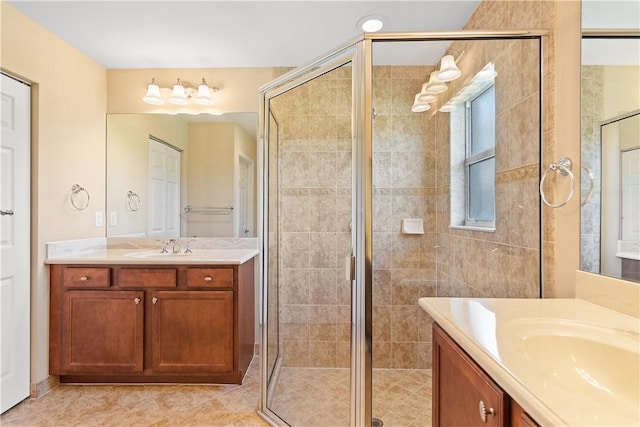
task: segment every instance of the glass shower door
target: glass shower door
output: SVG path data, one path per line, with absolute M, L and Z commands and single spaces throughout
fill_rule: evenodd
M 352 253 L 352 71 L 350 61 L 335 61 L 329 65 L 313 69 L 299 80 L 286 85 L 266 99 L 265 181 L 268 210 L 265 214 L 265 264 L 263 296 L 263 323 L 263 366 L 266 377 L 262 411 L 272 419 L 291 425 L 318 426 L 346 426 L 350 425 L 351 331 L 351 281 L 345 277 L 345 258 Z

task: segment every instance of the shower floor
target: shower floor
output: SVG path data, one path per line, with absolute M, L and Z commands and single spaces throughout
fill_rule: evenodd
M 273 396 L 272 410 L 282 416 L 290 425 L 310 427 L 345 427 L 349 426 L 350 378 L 348 369 L 306 368 L 282 367 Z M 373 369 L 373 417 L 381 419 L 386 427 L 431 427 L 431 370 L 411 370 Z

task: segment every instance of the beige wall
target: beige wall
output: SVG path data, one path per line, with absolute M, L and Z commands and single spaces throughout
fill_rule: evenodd
M 112 114 L 107 117 L 107 124 L 109 143 L 107 149 L 108 188 L 107 199 L 107 232 L 109 237 L 131 234 L 147 234 L 149 189 L 149 162 L 148 158 L 149 146 L 149 135 L 153 136 L 181 150 L 181 205 L 185 204 L 188 179 L 188 161 L 187 138 L 188 123 L 178 116 L 151 114 Z M 127 194 L 131 190 L 140 196 L 139 210 L 134 211 L 129 208 Z M 110 215 L 114 211 L 117 215 L 117 226 L 110 226 Z
M 221 207 L 234 205 L 234 152 L 235 124 L 231 122 L 219 123 L 189 123 L 189 160 L 188 167 L 189 173 L 188 196 L 187 204 L 198 207 Z M 233 236 L 233 215 L 201 215 L 193 214 L 187 218 L 187 236 L 205 236 L 210 237 Z
M 603 85 L 602 89 L 604 94 L 603 113 L 602 120 L 613 118 L 621 114 L 626 113 L 640 109 L 640 67 L 636 66 L 605 66 L 603 69 Z
M 45 256 L 45 242 L 60 240 L 99 237 L 105 236 L 105 227 L 96 227 L 94 222 L 95 212 L 104 212 L 105 188 L 105 123 L 107 88 L 107 74 L 104 68 L 20 13 L 3 1 L 1 5 L 1 62 L 2 70 L 20 77 L 32 83 L 32 180 L 31 184 L 32 204 L 31 383 L 38 383 L 48 377 L 48 332 L 49 300 L 48 270 L 43 263 Z M 87 189 L 91 197 L 90 205 L 85 211 L 74 210 L 68 201 L 72 184 L 78 184 Z

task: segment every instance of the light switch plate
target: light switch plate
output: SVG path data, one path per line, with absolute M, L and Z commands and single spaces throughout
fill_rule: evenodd
M 110 213 L 110 226 L 117 226 L 117 211 L 116 213 L 115 211 Z
M 100 227 L 103 226 L 103 219 L 102 212 L 98 211 L 96 212 L 95 213 L 95 225 L 96 227 Z

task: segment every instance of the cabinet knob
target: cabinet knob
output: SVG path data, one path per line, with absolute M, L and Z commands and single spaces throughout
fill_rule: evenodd
M 152 303 L 155 304 L 158 302 L 158 298 L 157 297 L 153 297 L 152 299 Z
M 88 276 L 81 276 L 79 280 L 82 281 L 86 281 L 88 280 Z
M 139 300 L 141 299 L 136 297 L 134 300 L 134 301 L 136 305 L 140 303 L 141 300 Z
M 209 282 L 213 280 L 211 276 L 207 276 L 203 279 L 207 282 Z
M 487 415 L 494 415 L 495 417 L 496 413 L 493 408 L 487 408 L 484 402 L 481 400 L 479 403 L 479 411 L 480 417 L 483 423 L 487 423 Z

